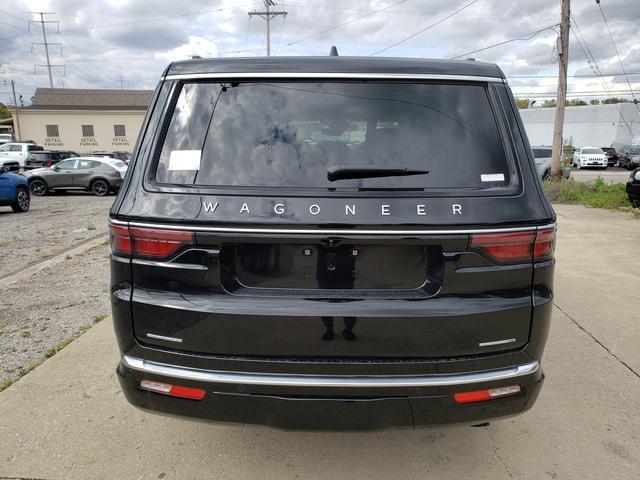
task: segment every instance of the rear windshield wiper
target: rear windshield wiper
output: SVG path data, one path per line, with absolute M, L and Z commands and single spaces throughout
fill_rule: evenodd
M 429 170 L 416 170 L 405 167 L 383 167 L 361 166 L 341 166 L 331 166 L 327 171 L 327 179 L 332 182 L 343 179 L 372 178 L 398 176 L 405 176 L 429 174 Z

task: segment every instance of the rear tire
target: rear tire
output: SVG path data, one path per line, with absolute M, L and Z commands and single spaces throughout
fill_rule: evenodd
M 46 195 L 48 191 L 48 187 L 45 181 L 40 179 L 34 179 L 30 184 L 30 188 L 31 194 L 32 194 L 36 196 L 42 196 Z
M 17 213 L 23 213 L 28 211 L 30 206 L 30 197 L 29 190 L 25 187 L 18 187 L 16 191 L 16 197 L 14 201 L 11 205 L 12 210 Z
M 91 190 L 94 195 L 99 196 L 105 196 L 109 194 L 110 188 L 108 183 L 104 180 L 99 179 L 94 181 L 91 185 Z

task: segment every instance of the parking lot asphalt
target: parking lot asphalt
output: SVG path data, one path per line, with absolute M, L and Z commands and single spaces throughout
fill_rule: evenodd
M 0 478 L 151 478 L 368 478 L 579 479 L 640 479 L 640 309 L 636 308 L 640 285 L 640 257 L 632 254 L 640 237 L 640 222 L 628 215 L 574 205 L 559 205 L 555 306 L 551 332 L 543 363 L 547 379 L 537 404 L 526 414 L 481 428 L 455 427 L 361 433 L 294 432 L 196 422 L 151 415 L 128 406 L 119 389 L 114 369 L 119 358 L 111 323 L 105 320 L 0 394 Z

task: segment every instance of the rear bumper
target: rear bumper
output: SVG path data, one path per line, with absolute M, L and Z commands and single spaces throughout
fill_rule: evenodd
M 494 418 L 519 414 L 532 406 L 540 390 L 544 376 L 537 361 L 507 368 L 451 374 L 413 375 L 353 375 L 345 376 L 270 374 L 204 370 L 146 361 L 124 355 L 117 369 L 121 386 L 128 401 L 137 407 L 159 413 L 223 422 L 266 425 L 278 428 L 313 430 L 363 430 L 400 427 L 410 427 L 457 423 L 475 424 Z M 144 379 L 204 389 L 206 394 L 203 400 L 188 400 L 140 390 L 137 384 Z M 515 385 L 521 385 L 523 392 L 516 396 L 482 402 L 458 405 L 453 398 L 454 393 Z

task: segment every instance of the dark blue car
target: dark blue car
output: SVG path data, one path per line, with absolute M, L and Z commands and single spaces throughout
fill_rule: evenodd
M 11 206 L 14 212 L 21 213 L 29 210 L 30 202 L 30 196 L 27 179 L 24 176 L 10 172 L 8 166 L 0 166 L 0 206 Z

